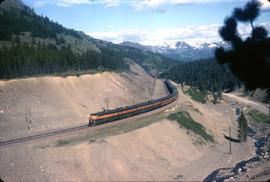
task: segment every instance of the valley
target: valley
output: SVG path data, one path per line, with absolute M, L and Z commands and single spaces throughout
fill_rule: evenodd
M 130 1 L 56 0 L 52 1 L 36 0 L 0 0 L 0 177 L 0 181 L 167 181 L 266 181 L 270 179 L 270 129 L 269 106 L 269 80 L 265 79 L 269 74 L 269 40 L 268 4 L 263 0 L 251 0 L 247 2 L 229 1 L 208 1 L 184 3 L 180 1 Z M 8 145 L 4 145 L 4 141 L 11 141 Z M 262 20 L 256 19 L 261 14 Z
M 68 134 L 50 137 L 46 139 L 28 142 L 12 146 L 1 147 L 1 160 L 3 164 L 0 171 L 1 179 L 9 181 L 19 180 L 18 176 L 23 180 L 85 180 L 89 179 L 100 180 L 128 180 L 132 179 L 141 180 L 203 180 L 212 170 L 222 166 L 231 166 L 238 161 L 254 156 L 253 139 L 249 139 L 246 144 L 232 144 L 232 155 L 228 155 L 228 142 L 223 138 L 223 134 L 227 134 L 229 125 L 236 126 L 234 110 L 227 101 L 216 105 L 209 103 L 204 104 L 194 101 L 183 93 L 178 85 L 179 97 L 176 103 L 168 106 L 164 109 L 149 115 L 124 120 L 117 123 L 107 124 Z M 36 78 L 26 79 L 24 88 L 13 80 L 12 87 L 16 92 L 6 91 L 11 88 L 9 81 L 2 81 L 0 89 L 9 94 L 2 95 L 0 99 L 17 98 L 20 107 L 24 106 L 31 109 L 31 114 L 28 118 L 34 123 L 30 127 L 30 132 L 26 129 L 25 117 L 14 117 L 16 108 L 12 111 L 4 110 L 0 118 L 9 118 L 2 133 L 1 139 L 4 139 L 28 135 L 41 131 L 46 131 L 65 126 L 72 126 L 86 122 L 88 114 L 95 111 L 93 106 L 89 107 L 82 94 L 79 98 L 72 96 L 73 106 L 64 104 L 67 97 L 57 96 L 63 100 L 56 100 L 52 94 L 44 95 L 39 92 L 39 82 L 49 79 L 58 93 L 65 93 L 68 89 L 71 95 L 76 89 L 71 89 L 76 82 L 76 88 L 80 87 L 80 81 L 85 85 L 85 80 L 91 80 L 91 85 L 98 82 L 102 79 L 109 79 L 115 86 L 106 84 L 106 87 L 102 87 L 95 93 L 114 87 L 114 93 L 127 94 L 126 100 L 119 101 L 116 94 L 110 95 L 113 99 L 110 103 L 111 107 L 132 103 L 131 97 L 134 93 L 138 101 L 147 99 L 153 79 L 138 66 L 132 65 L 133 73 L 122 73 L 118 74 L 108 73 L 63 78 L 59 77 Z M 175 122 L 167 118 L 171 113 L 187 111 L 196 122 L 200 122 L 214 138 L 214 143 L 207 142 L 198 135 L 181 127 Z M 50 98 L 58 102 L 54 104 L 36 104 L 35 100 L 31 100 L 32 96 L 25 95 L 21 101 L 19 96 L 28 93 L 25 89 L 37 90 L 47 102 Z M 161 82 L 157 81 L 155 92 L 155 97 L 159 97 L 167 93 Z M 141 80 L 149 80 L 149 84 L 144 85 L 145 92 L 142 92 Z M 97 111 L 104 105 L 102 97 L 96 105 Z M 71 113 L 62 115 L 61 112 L 51 112 L 54 106 L 56 111 L 61 109 L 63 113 Z M 41 111 L 45 112 L 42 120 L 38 120 Z M 11 106 L 1 104 L 1 108 L 11 108 Z M 93 110 L 80 106 L 82 101 L 86 102 L 82 104 Z M 209 166 L 203 169 L 199 166 Z M 131 80 L 133 84 L 127 85 Z M 243 153 L 246 155 L 239 155 L 239 152 Z M 235 129 L 232 136 L 236 135 Z M 129 82 L 124 82 L 128 78 Z M 13 122 L 13 126 L 8 126 Z M 63 88 L 65 91 L 60 92 Z

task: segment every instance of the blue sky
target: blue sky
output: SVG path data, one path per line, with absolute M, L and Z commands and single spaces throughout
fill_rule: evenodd
M 125 40 L 138 42 L 144 44 L 157 45 L 166 43 L 172 45 L 179 40 L 183 40 L 191 43 L 203 41 L 212 41 L 219 40 L 218 29 L 222 24 L 225 17 L 229 15 L 234 7 L 242 7 L 248 1 L 244 0 L 23 0 L 24 3 L 34 8 L 37 13 L 41 15 L 48 16 L 50 19 L 58 22 L 66 27 L 81 30 L 93 37 L 117 43 L 121 42 Z M 260 17 L 256 22 L 258 24 L 264 24 L 270 31 L 270 3 L 265 0 L 260 0 L 263 4 L 263 11 Z M 245 25 L 241 25 L 239 29 L 244 34 L 249 32 L 249 26 Z

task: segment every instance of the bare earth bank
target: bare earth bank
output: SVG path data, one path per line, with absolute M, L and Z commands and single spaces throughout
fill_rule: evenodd
M 61 141 L 56 137 L 0 148 L 0 178 L 6 181 L 55 181 L 72 180 L 76 181 L 99 180 L 201 180 L 214 170 L 218 168 L 231 166 L 237 162 L 255 156 L 253 140 L 249 138 L 246 144 L 232 144 L 232 155 L 228 154 L 229 147 L 228 142 L 224 141 L 223 134 L 227 134 L 230 124 L 234 129 L 236 124 L 233 108 L 228 104 L 223 102 L 217 105 L 197 103 L 183 94 L 179 87 L 179 99 L 167 110 L 154 115 L 113 126 L 104 126 L 103 129 L 91 128 L 76 134 L 61 136 Z M 105 107 L 104 100 L 104 95 L 108 95 L 110 99 L 110 108 L 134 103 L 134 94 L 136 102 L 148 99 L 153 79 L 139 67 L 134 64 L 133 69 L 135 73 L 127 74 L 104 73 L 95 75 L 85 75 L 78 78 L 74 77 L 61 78 L 57 77 L 33 78 L 22 80 L 0 81 L 0 109 L 4 111 L 0 114 L 1 134 L 2 139 L 31 134 L 40 131 L 44 131 L 48 129 L 71 126 L 87 122 L 87 117 L 89 113 L 98 111 Z M 165 119 L 167 115 L 178 110 L 185 110 L 189 112 L 193 119 L 202 124 L 215 138 L 215 143 L 198 143 L 198 137 L 182 128 L 176 122 Z M 29 133 L 25 128 L 25 108 L 30 109 L 32 124 Z M 160 80 L 157 82 L 155 92 L 155 97 L 159 97 L 167 93 Z M 233 130 L 234 137 L 237 130 Z

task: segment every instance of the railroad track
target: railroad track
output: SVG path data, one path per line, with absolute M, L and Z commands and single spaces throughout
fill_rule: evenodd
M 128 106 L 121 108 L 117 108 L 117 109 L 104 112 L 104 111 L 96 113 L 90 115 L 90 118 L 93 118 L 93 115 L 96 118 L 95 121 L 96 122 L 96 120 L 101 121 L 100 123 L 95 123 L 95 125 L 89 125 L 94 121 L 90 120 L 88 125 L 82 125 L 74 127 L 62 129 L 51 131 L 44 133 L 40 133 L 35 135 L 18 138 L 13 139 L 0 142 L 0 147 L 8 145 L 13 144 L 39 139 L 47 137 L 61 134 L 80 130 L 85 129 L 90 127 L 88 126 L 94 126 L 103 124 L 131 117 L 152 111 L 165 106 L 166 105 L 170 104 L 176 100 L 178 94 L 177 90 L 174 86 L 170 86 L 170 84 L 167 80 L 164 82 L 169 92 L 169 95 L 155 100 L 140 103 L 136 105 Z M 120 114 L 118 113 L 121 113 L 122 118 L 120 119 L 119 118 Z M 106 121 L 104 121 L 105 117 Z
M 27 136 L 19 138 L 12 139 L 4 141 L 0 141 L 0 147 L 6 146 L 14 144 L 16 144 L 24 142 L 31 141 L 48 137 L 71 132 L 77 131 L 89 128 L 88 124 L 86 125 L 82 125 L 74 127 L 62 129 L 51 131 L 44 133 L 40 133 L 35 135 Z M 132 116 L 135 117 L 137 116 Z M 113 123 L 115 122 L 110 122 Z M 164 108 L 166 108 L 165 106 Z
M 29 141 L 38 139 L 47 137 L 61 134 L 71 132 L 80 130 L 85 129 L 90 127 L 87 125 L 81 125 L 79 126 L 68 128 L 57 130 L 52 131 L 44 133 L 41 133 L 34 135 L 18 138 L 13 139 L 9 140 L 3 141 L 0 142 L 0 147 L 12 144 L 14 144 Z

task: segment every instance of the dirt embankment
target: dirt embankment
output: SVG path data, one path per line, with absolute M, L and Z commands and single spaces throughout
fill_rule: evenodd
M 0 177 L 6 181 L 55 181 L 72 180 L 76 181 L 101 180 L 105 181 L 124 180 L 201 180 L 214 170 L 221 167 L 230 167 L 236 162 L 254 155 L 253 144 L 251 140 L 245 144 L 232 144 L 232 155 L 228 154 L 228 143 L 224 141 L 223 134 L 228 134 L 229 125 L 236 126 L 234 111 L 230 105 L 224 102 L 214 105 L 210 103 L 202 104 L 194 101 L 183 93 L 179 86 L 179 98 L 176 102 L 176 107 L 171 108 L 164 112 L 143 118 L 119 124 L 104 126 L 104 129 L 91 128 L 74 135 L 79 135 L 76 140 L 69 135 L 63 137 L 62 143 L 58 139 L 53 138 L 0 148 Z M 124 73 L 118 74 L 109 72 L 93 75 L 86 75 L 79 77 L 69 77 L 65 78 L 55 77 L 35 78 L 7 81 L 0 81 L 0 109 L 4 113 L 0 113 L 1 125 L 1 138 L 5 138 L 29 134 L 46 129 L 65 127 L 87 122 L 88 114 L 100 110 L 106 106 L 104 100 L 107 95 L 110 99 L 110 108 L 126 105 L 149 99 L 152 91 L 153 79 L 139 67 L 133 64 L 131 74 Z M 214 136 L 215 143 L 198 143 L 197 136 L 181 127 L 174 121 L 169 121 L 166 116 L 175 111 L 188 111 L 194 120 L 202 124 L 207 132 Z M 156 83 L 155 98 L 166 94 L 166 90 L 160 80 Z M 26 117 L 30 118 L 32 122 L 29 133 L 27 131 Z M 25 115 L 27 108 L 31 111 L 29 116 Z
M 150 94 L 152 94 L 154 79 L 147 74 L 142 68 L 137 65 L 131 65 L 131 73 L 115 73 L 107 72 L 90 75 L 83 75 L 79 77 L 71 76 L 65 78 L 53 76 L 11 80 L 9 81 L 0 81 L 0 140 L 31 134 L 56 128 L 68 127 L 88 122 L 89 114 L 94 112 L 101 111 L 107 108 L 106 99 L 107 97 L 109 109 L 132 104 L 150 99 Z M 155 98 L 166 94 L 166 90 L 162 84 L 162 80 L 158 80 L 156 84 Z
M 44 141 L 29 143 L 22 145 L 0 148 L 0 159 L 1 163 L 0 172 L 0 176 L 7 181 L 12 181 L 21 180 L 25 181 L 42 180 L 46 181 L 59 180 L 80 180 L 84 181 L 91 180 L 156 180 L 201 180 L 213 170 L 218 167 L 229 166 L 240 159 L 236 155 L 233 158 L 226 154 L 228 148 L 227 143 L 219 144 L 224 142 L 223 134 L 228 132 L 228 127 L 232 121 L 232 115 L 233 111 L 230 106 L 224 103 L 218 105 L 197 103 L 186 96 L 179 90 L 179 98 L 176 103 L 176 107 L 171 108 L 164 112 L 160 113 L 161 117 L 149 116 L 152 124 L 140 127 L 140 123 L 144 122 L 145 118 L 132 121 L 137 123 L 137 129 L 129 130 L 131 124 L 127 124 L 123 127 L 109 127 L 95 131 L 91 127 L 86 133 L 79 142 L 74 143 L 71 137 L 67 135 L 62 144 L 57 141 Z M 177 110 L 187 110 L 195 120 L 205 126 L 206 130 L 213 135 L 217 143 L 211 144 L 204 144 L 196 143 L 196 137 L 191 133 L 180 127 L 176 122 L 168 120 L 163 116 Z M 250 145 L 245 148 L 245 155 L 250 155 Z M 111 135 L 112 132 L 118 130 L 117 134 Z M 102 134 L 102 138 L 97 136 Z

